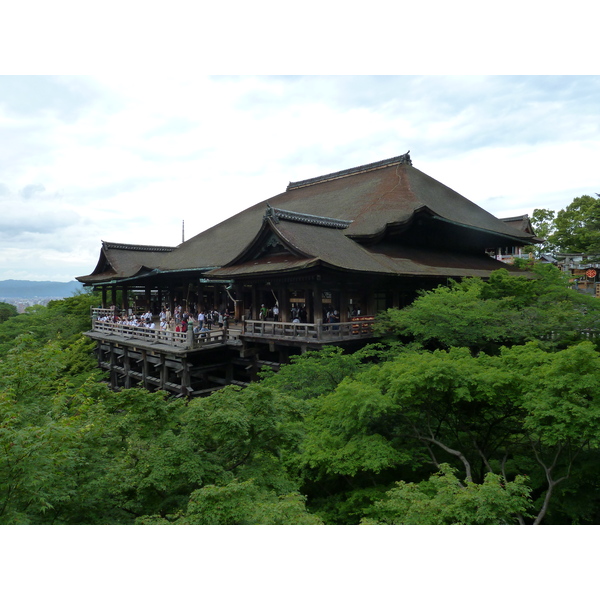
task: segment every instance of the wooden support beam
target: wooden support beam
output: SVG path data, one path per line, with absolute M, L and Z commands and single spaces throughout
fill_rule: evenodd
M 147 354 L 145 350 L 141 350 L 142 356 L 142 382 L 144 387 L 147 388 L 148 365 L 147 358 Z
M 125 380 L 124 384 L 125 388 L 131 388 L 130 362 L 130 358 L 127 346 L 123 350 L 123 364 L 125 371 Z

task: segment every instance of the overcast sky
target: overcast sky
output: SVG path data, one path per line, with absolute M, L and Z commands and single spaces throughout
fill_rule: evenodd
M 600 77 L 594 76 L 287 76 L 269 77 L 229 76 L 147 77 L 128 74 L 102 77 L 1 76 L 0 86 L 0 278 L 67 281 L 94 270 L 102 241 L 174 245 L 181 243 L 183 220 L 186 239 L 251 205 L 284 191 L 289 181 L 296 181 L 411 152 L 413 165 L 499 217 L 530 213 L 536 208 L 563 209 L 576 195 L 600 193 Z

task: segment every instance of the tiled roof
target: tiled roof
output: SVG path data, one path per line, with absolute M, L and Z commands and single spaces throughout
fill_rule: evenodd
M 267 211 L 264 218 L 270 217 L 273 218 L 277 221 L 281 219 L 282 220 L 297 222 L 324 227 L 329 227 L 339 229 L 346 229 L 353 222 L 349 220 L 336 219 L 328 217 L 324 217 L 280 209 L 274 209 L 268 205 Z
M 413 165 L 409 155 L 410 151 L 405 154 L 397 157 L 376 162 L 352 168 L 297 182 L 290 182 L 286 191 L 297 188 L 316 184 L 331 180 L 345 177 L 356 174 L 399 164 L 408 164 Z
M 503 245 L 529 244 L 535 241 L 533 235 L 497 218 L 453 190 L 413 167 L 408 153 L 394 158 L 290 184 L 285 192 L 256 204 L 173 248 L 104 243 L 103 251 L 116 274 L 105 273 L 105 278 L 130 277 L 142 267 L 163 271 L 204 270 L 228 266 L 227 270 L 243 268 L 233 262 L 245 255 L 244 251 L 255 243 L 265 217 L 269 218 L 288 244 L 297 244 L 305 256 L 347 269 L 382 273 L 427 270 L 431 260 L 426 263 L 411 259 L 403 262 L 399 257 L 387 260 L 383 254 L 371 251 L 370 246 L 394 237 L 395 247 L 412 246 L 419 245 L 419 227 L 429 228 L 438 237 L 422 243 L 430 250 L 432 240 L 437 246 L 446 244 L 443 253 L 438 247 L 437 256 L 455 253 L 462 242 L 468 239 L 484 253 L 485 248 Z M 92 276 L 101 279 L 100 264 Z M 260 267 L 258 263 L 246 266 L 251 269 Z M 84 282 L 91 275 L 77 279 Z
M 75 278 L 80 282 L 90 284 L 117 279 L 131 278 L 141 272 L 146 272 L 155 268 L 164 258 L 165 254 L 174 251 L 174 247 L 138 245 L 107 242 L 103 240 L 100 257 L 97 266 L 90 275 Z

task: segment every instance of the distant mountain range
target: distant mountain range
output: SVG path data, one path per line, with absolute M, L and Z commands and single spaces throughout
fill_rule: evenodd
M 17 280 L 4 280 L 0 282 L 0 298 L 46 298 L 50 297 L 55 298 L 63 298 L 70 297 L 74 292 L 83 291 L 83 285 L 77 281 L 63 282 L 41 281 Z

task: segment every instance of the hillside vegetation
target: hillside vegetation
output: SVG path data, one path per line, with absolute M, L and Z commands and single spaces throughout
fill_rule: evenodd
M 276 373 L 264 370 L 261 380 L 244 388 L 230 386 L 205 398 L 182 400 L 138 388 L 116 392 L 109 390 L 92 356 L 93 344 L 80 334 L 89 327 L 89 308 L 100 300 L 86 293 L 8 317 L 0 326 L 0 524 L 584 524 L 599 523 L 600 392 L 596 382 L 600 359 L 593 332 L 599 330 L 600 302 L 572 290 L 554 267 L 535 267 L 536 277 L 514 277 L 501 270 L 488 282 L 473 279 L 424 293 L 404 310 L 389 310 L 378 317 L 379 342 L 350 355 L 333 346 L 295 358 Z

